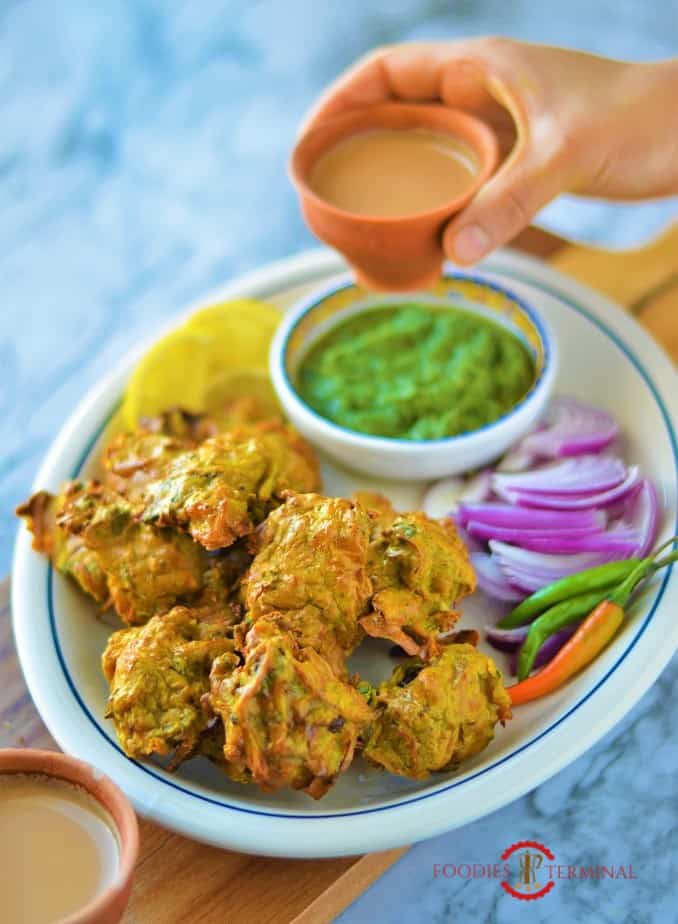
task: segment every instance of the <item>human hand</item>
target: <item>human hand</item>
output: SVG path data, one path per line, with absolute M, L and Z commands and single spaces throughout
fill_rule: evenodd
M 495 128 L 504 159 L 496 174 L 444 231 L 443 246 L 447 255 L 461 266 L 471 264 L 514 237 L 542 207 L 563 192 L 612 199 L 639 199 L 678 193 L 678 60 L 646 64 L 615 61 L 576 51 L 519 42 L 503 38 L 481 38 L 445 43 L 418 43 L 377 50 L 345 73 L 326 91 L 308 117 L 304 131 L 347 110 L 388 100 L 412 102 L 437 102 L 473 113 Z

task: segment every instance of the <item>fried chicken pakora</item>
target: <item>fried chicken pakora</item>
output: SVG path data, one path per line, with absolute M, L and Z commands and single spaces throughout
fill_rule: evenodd
M 346 499 L 324 497 L 314 494 L 293 495 L 269 515 L 263 526 L 249 541 L 255 557 L 243 580 L 241 594 L 247 612 L 246 623 L 256 637 L 260 623 L 273 622 L 293 635 L 301 647 L 311 647 L 323 656 L 337 672 L 344 673 L 346 659 L 360 641 L 363 633 L 357 620 L 368 610 L 372 587 L 367 572 L 368 544 L 371 526 L 369 516 L 362 507 Z
M 408 659 L 397 667 L 390 678 L 380 685 L 373 701 L 378 716 L 365 735 L 363 753 L 367 760 L 395 774 L 415 779 L 426 779 L 432 772 L 453 769 L 462 761 L 484 749 L 493 738 L 495 725 L 511 717 L 510 701 L 499 672 L 493 661 L 469 644 L 450 644 L 443 647 L 441 653 L 428 663 L 416 658 Z
M 473 591 L 476 585 L 475 576 L 467 551 L 451 520 L 435 521 L 421 512 L 398 514 L 382 496 L 367 493 L 357 494 L 357 501 L 372 513 L 373 523 L 368 559 L 368 572 L 373 586 L 372 611 L 359 621 L 368 635 L 392 640 L 411 655 L 433 656 L 438 650 L 438 636 L 451 631 L 460 615 L 452 609 L 459 600 Z
M 312 647 L 301 648 L 290 634 L 269 623 L 258 627 L 256 640 L 246 648 L 245 664 L 233 669 L 231 655 L 219 656 L 213 664 L 207 701 L 211 710 L 222 718 L 225 731 L 224 756 L 229 763 L 247 773 L 267 792 L 287 786 L 303 790 L 315 799 L 322 797 L 351 762 L 360 735 L 373 717 L 373 711 L 355 687 L 337 676 L 326 661 Z
M 132 757 L 175 754 L 175 763 L 194 753 L 208 727 L 208 717 L 201 704 L 202 696 L 209 691 L 209 674 L 215 658 L 229 659 L 233 667 L 238 664 L 232 639 L 227 636 L 229 623 L 214 613 L 209 620 L 186 607 L 175 607 L 166 614 L 152 617 L 144 626 L 120 630 L 112 634 L 102 658 L 102 669 L 111 689 L 105 715 L 113 720 L 118 739 L 126 754 Z

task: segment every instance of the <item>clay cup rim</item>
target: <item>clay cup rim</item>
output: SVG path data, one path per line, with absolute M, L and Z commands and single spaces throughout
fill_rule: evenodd
M 122 900 L 131 883 L 139 852 L 139 836 L 137 819 L 134 810 L 124 793 L 103 773 L 90 765 L 71 756 L 55 751 L 19 748 L 0 749 L 0 774 L 16 773 L 45 776 L 65 781 L 81 787 L 105 809 L 114 824 L 119 844 L 119 865 L 115 881 L 87 904 L 64 920 L 63 924 L 81 924 L 102 920 L 102 916 Z
M 388 102 L 354 109 L 323 121 L 302 136 L 294 147 L 288 166 L 289 175 L 299 194 L 312 202 L 328 216 L 370 225 L 391 226 L 413 221 L 442 219 L 462 209 L 475 195 L 493 173 L 499 161 L 499 145 L 495 133 L 487 124 L 469 113 L 439 104 L 429 104 Z M 322 154 L 341 142 L 357 134 L 382 128 L 399 130 L 428 129 L 452 135 L 470 147 L 478 160 L 478 170 L 468 188 L 455 197 L 434 208 L 395 216 L 372 216 L 344 210 L 320 197 L 309 184 L 309 176 L 314 165 Z

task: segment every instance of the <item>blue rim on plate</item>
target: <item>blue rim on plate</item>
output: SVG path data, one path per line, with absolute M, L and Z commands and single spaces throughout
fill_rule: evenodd
M 532 399 L 553 360 L 550 335 L 541 318 L 526 301 L 508 289 L 493 281 L 477 275 L 456 273 L 445 271 L 442 277 L 443 281 L 468 281 L 487 288 L 515 303 L 527 316 L 539 335 L 543 351 L 543 362 L 529 389 L 517 403 L 495 420 L 469 431 L 441 438 L 408 440 L 394 437 L 375 436 L 341 426 L 334 421 L 319 414 L 304 401 L 289 376 L 286 359 L 289 341 L 304 318 L 327 298 L 356 286 L 355 282 L 349 280 L 345 284 L 330 283 L 319 292 L 312 293 L 306 301 L 302 301 L 303 308 L 295 318 L 295 322 L 287 332 L 281 346 L 281 374 L 287 387 L 303 405 L 305 410 L 319 422 L 356 437 L 361 437 L 377 445 L 410 448 L 414 445 L 428 446 L 449 445 L 452 449 L 457 441 L 491 430 L 504 422 Z M 454 298 L 453 293 L 441 295 L 434 293 L 435 298 Z M 389 297 L 385 293 L 384 300 Z
M 145 773 L 169 787 L 198 800 L 225 809 L 268 818 L 310 820 L 339 818 L 378 813 L 435 797 L 480 777 L 508 762 L 550 734 L 582 706 L 601 688 L 634 648 L 646 630 L 660 603 L 674 569 L 672 565 L 667 568 L 650 608 L 641 625 L 625 650 L 595 686 L 565 713 L 540 733 L 505 756 L 475 773 L 428 792 L 365 809 L 318 814 L 268 811 L 249 808 L 205 796 L 174 782 L 148 765 L 129 758 L 127 760 Z M 678 483 L 678 442 L 665 405 L 649 372 L 622 339 L 601 320 L 564 292 L 528 275 L 502 268 L 502 274 L 540 288 L 582 315 L 608 337 L 629 360 L 647 385 L 661 413 L 670 441 L 676 478 Z M 68 670 L 57 630 L 53 599 L 53 569 L 50 563 L 47 570 L 47 596 L 51 634 L 64 677 L 77 702 L 89 721 L 114 750 L 126 757 L 117 743 L 91 712 L 83 700 Z M 117 402 L 91 439 L 76 467 L 72 477 L 77 477 L 116 408 Z M 678 516 L 674 528 L 674 533 L 678 533 Z

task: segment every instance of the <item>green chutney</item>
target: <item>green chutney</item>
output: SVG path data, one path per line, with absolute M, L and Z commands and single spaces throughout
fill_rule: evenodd
M 321 416 L 347 429 L 375 436 L 412 440 L 433 440 L 471 432 L 500 418 L 522 399 L 535 381 L 535 365 L 527 345 L 507 328 L 461 308 L 442 308 L 414 302 L 369 309 L 338 322 L 314 343 L 300 363 L 296 379 L 297 391 L 303 401 Z

